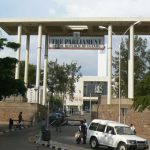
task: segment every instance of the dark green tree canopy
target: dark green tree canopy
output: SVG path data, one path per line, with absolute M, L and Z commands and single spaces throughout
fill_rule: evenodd
M 0 38 L 0 48 L 1 50 L 5 48 L 3 47 L 6 47 L 14 49 L 16 51 L 20 46 L 20 44 L 13 42 L 6 41 L 8 40 L 5 38 Z
M 14 94 L 19 95 L 19 94 L 23 96 L 25 95 L 26 89 L 24 85 L 24 84 L 25 83 L 20 80 L 15 80 L 14 77 L 14 71 L 17 61 L 18 63 L 17 59 L 8 57 L 4 58 L 0 58 L 0 100 L 4 99 L 8 96 L 10 96 Z M 5 47 L 7 47 L 11 48 L 15 50 L 20 47 L 20 45 L 16 43 L 12 42 L 7 42 L 7 39 L 1 38 L 0 39 L 0 49 L 3 50 L 4 50 Z
M 144 81 L 147 76 L 149 76 L 149 74 L 147 74 L 150 70 L 150 50 L 148 49 L 147 48 L 147 39 L 142 39 L 141 37 L 135 36 L 134 43 L 135 47 L 134 48 L 134 78 L 135 96 L 134 103 L 135 109 L 139 110 L 138 109 L 138 106 L 143 105 L 144 105 L 144 107 L 140 107 L 145 109 L 149 107 L 149 105 L 146 106 L 148 107 L 145 107 L 145 102 L 139 97 L 141 97 L 144 93 L 144 96 L 149 96 L 149 92 L 145 82 Z M 124 40 L 123 39 L 120 45 L 121 66 L 121 71 L 120 69 L 121 77 L 121 96 L 127 98 L 128 92 L 128 58 L 129 44 L 129 40 L 127 39 Z M 118 50 L 116 51 L 115 52 L 115 57 L 113 57 L 113 66 L 115 70 L 115 75 L 114 73 L 115 81 L 118 83 L 119 69 L 119 54 Z M 141 88 L 141 86 L 146 86 L 147 88 L 143 89 L 147 91 L 143 92 L 140 92 Z M 118 95 L 118 86 L 116 86 L 114 90 L 115 94 Z M 150 81 L 147 80 L 148 84 L 150 84 Z M 116 84 L 118 85 L 120 84 Z M 143 84 L 145 85 L 142 85 Z M 140 98 L 140 101 L 139 99 Z M 149 103 L 146 103 L 147 104 Z

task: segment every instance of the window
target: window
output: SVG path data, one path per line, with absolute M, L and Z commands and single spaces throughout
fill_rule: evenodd
M 88 128 L 91 130 L 92 130 L 96 131 L 98 126 L 98 123 L 91 123 L 90 127 Z
M 104 132 L 105 130 L 106 125 L 99 124 L 97 130 L 97 131 Z
M 117 134 L 122 135 L 133 135 L 133 133 L 130 127 L 124 126 L 117 126 L 115 127 Z
M 114 129 L 113 127 L 109 126 L 107 126 L 106 133 L 113 134 L 115 134 Z

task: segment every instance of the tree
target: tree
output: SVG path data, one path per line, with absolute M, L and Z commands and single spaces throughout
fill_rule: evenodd
M 63 104 L 64 99 L 66 96 L 66 94 L 69 94 L 71 99 L 72 97 L 73 99 L 73 94 L 75 91 L 75 85 L 74 85 L 77 80 L 78 80 L 81 75 L 79 72 L 81 67 L 79 66 L 78 68 L 77 63 L 71 63 L 70 65 L 68 64 L 58 65 L 57 60 L 53 62 L 51 60 L 48 65 L 48 87 L 50 94 L 50 99 L 51 101 L 55 99 L 56 100 L 61 100 Z
M 0 58 L 0 86 L 1 84 L 0 89 L 0 100 L 4 99 L 8 96 L 12 95 L 13 94 L 17 94 L 15 95 L 21 94 L 23 96 L 25 95 L 26 87 L 25 89 L 24 83 L 20 80 L 19 79 L 17 80 L 14 79 L 14 69 L 16 65 L 17 61 L 18 63 L 17 59 L 8 57 L 4 58 Z M 20 47 L 20 45 L 16 43 L 12 42 L 7 42 L 7 39 L 1 38 L 0 39 L 0 49 L 3 50 L 4 50 L 5 47 L 7 47 L 11 48 L 15 50 Z
M 3 50 L 5 46 L 6 47 L 11 48 L 15 50 L 16 51 L 20 46 L 20 44 L 13 42 L 8 42 L 6 38 L 0 38 L 0 49 Z
M 146 73 L 143 80 L 141 80 L 137 81 L 137 83 L 135 89 L 136 96 L 134 100 L 133 107 L 135 110 L 142 111 L 146 109 L 146 108 L 150 109 L 150 71 Z
M 32 64 L 29 64 L 28 69 L 28 87 L 30 88 L 34 86 L 36 81 L 36 66 Z M 24 81 L 24 75 L 25 65 L 25 61 L 21 61 L 20 64 L 20 80 Z
M 138 93 L 139 90 L 143 80 L 144 80 L 146 74 L 150 69 L 150 50 L 147 50 L 147 39 L 143 39 L 140 37 L 136 36 L 134 40 L 135 45 L 134 52 L 134 78 L 135 96 L 134 103 L 136 103 L 138 98 L 139 97 L 141 93 Z M 129 44 L 129 40 L 127 39 L 124 40 L 126 41 L 122 41 L 120 45 L 120 49 L 121 53 L 120 52 L 121 60 L 121 71 L 120 69 L 121 77 L 121 96 L 127 97 L 128 93 L 128 56 Z M 118 82 L 119 70 L 119 52 L 117 51 L 115 51 L 115 56 L 113 59 L 113 66 L 115 70 L 115 82 L 119 83 Z M 118 97 L 118 86 L 117 86 L 115 90 L 113 90 L 117 93 L 115 93 Z M 141 104 L 140 102 L 141 105 L 144 104 L 144 101 L 140 100 Z M 139 107 L 134 107 L 137 108 Z M 136 106 L 135 104 L 134 106 Z

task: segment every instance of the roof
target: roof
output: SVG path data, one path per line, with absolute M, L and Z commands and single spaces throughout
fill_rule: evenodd
M 17 33 L 17 29 L 18 25 L 22 25 L 23 28 L 22 33 L 24 35 L 30 34 L 31 35 L 37 35 L 38 33 L 38 26 L 41 25 L 43 26 L 43 35 L 46 34 L 58 36 L 68 36 L 72 35 L 72 30 L 68 29 L 67 26 L 70 25 L 87 25 L 89 29 L 81 31 L 81 35 L 84 36 L 94 36 L 107 35 L 107 30 L 101 30 L 97 27 L 99 26 L 103 26 L 107 27 L 110 25 L 114 26 L 113 27 L 113 32 L 118 35 L 122 35 L 132 24 L 138 21 L 140 21 L 140 23 L 136 24 L 135 27 L 135 34 L 142 35 L 148 35 L 150 32 L 150 18 L 137 18 L 109 17 L 102 17 L 98 18 L 63 18 L 33 19 L 0 19 L 0 27 L 6 32 L 11 35 L 16 35 Z
M 103 124 L 107 124 L 113 126 L 113 127 L 116 126 L 128 126 L 128 125 L 120 123 L 115 121 L 109 120 L 95 119 L 91 121 L 93 122 Z

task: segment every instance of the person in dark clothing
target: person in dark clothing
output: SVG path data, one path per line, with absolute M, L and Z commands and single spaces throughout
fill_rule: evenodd
M 55 125 L 56 127 L 56 132 L 59 132 L 57 131 L 61 132 L 61 128 L 62 116 L 60 116 L 59 113 L 56 117 Z
M 18 122 L 21 123 L 23 119 L 22 116 L 22 112 L 20 112 L 18 118 Z
M 13 125 L 13 119 L 11 117 L 9 120 L 9 129 L 11 132 Z
M 22 112 L 20 112 L 18 116 L 18 120 L 19 128 L 20 130 L 23 122 Z
M 81 131 L 80 131 L 82 136 L 81 136 L 83 140 L 83 144 L 86 144 L 86 140 L 87 132 L 86 124 L 85 126 L 84 121 L 81 121 Z

